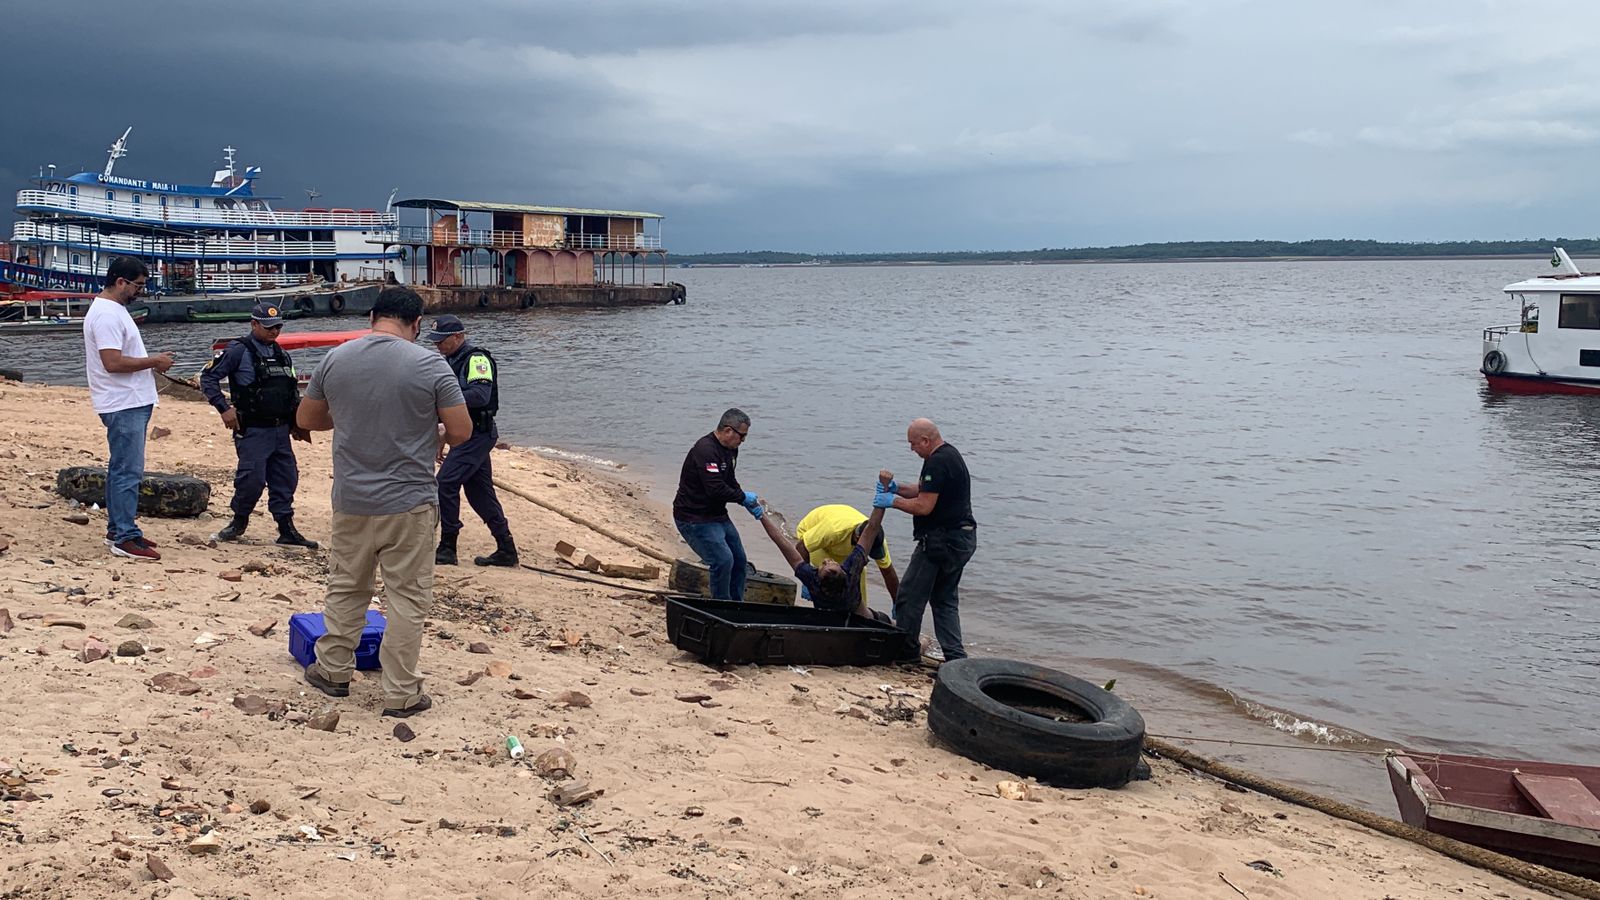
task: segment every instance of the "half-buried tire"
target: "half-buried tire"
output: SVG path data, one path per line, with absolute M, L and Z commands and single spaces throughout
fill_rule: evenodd
M 211 491 L 209 483 L 193 476 L 146 472 L 139 488 L 138 511 L 141 515 L 159 517 L 182 518 L 194 517 L 207 510 Z M 69 467 L 58 470 L 56 490 L 63 496 L 86 504 L 95 503 L 105 506 L 106 469 L 99 467 Z
M 1126 702 L 1094 684 L 1058 671 L 1020 661 L 986 658 L 968 658 L 946 662 L 938 671 L 927 714 L 930 730 L 957 753 L 996 768 L 1036 778 L 1043 783 L 1071 788 L 1120 787 L 1143 773 L 1140 756 L 1145 728 L 1143 717 Z

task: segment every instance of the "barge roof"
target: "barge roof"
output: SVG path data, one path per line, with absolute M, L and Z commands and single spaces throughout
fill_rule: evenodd
M 397 201 L 393 206 L 407 208 L 447 208 L 498 212 L 555 215 L 575 215 L 619 218 L 662 219 L 664 215 L 651 212 L 563 207 L 436 198 L 411 198 Z

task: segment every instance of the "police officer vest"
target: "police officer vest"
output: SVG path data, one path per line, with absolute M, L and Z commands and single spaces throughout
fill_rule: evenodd
M 252 359 L 254 367 L 254 381 L 248 385 L 239 385 L 235 376 L 229 378 L 233 404 L 237 408 L 241 427 L 275 427 L 292 423 L 298 398 L 298 380 L 291 360 L 286 351 L 275 345 L 272 359 L 261 357 L 253 340 L 243 339 L 244 346 Z
M 463 391 L 466 389 L 471 373 L 471 363 L 472 357 L 481 355 L 487 359 L 491 376 L 490 380 L 491 388 L 489 401 L 486 406 L 474 409 L 469 408 L 469 413 L 476 433 L 486 433 L 493 428 L 495 416 L 498 410 L 498 371 L 495 366 L 493 357 L 488 350 L 474 346 L 467 352 L 449 360 L 452 369 Z

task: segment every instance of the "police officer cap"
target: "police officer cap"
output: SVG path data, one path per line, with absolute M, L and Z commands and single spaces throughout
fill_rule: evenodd
M 251 319 L 266 327 L 270 327 L 283 324 L 282 308 L 273 302 L 263 301 L 255 304 L 251 311 Z
M 435 343 L 441 342 L 452 336 L 465 333 L 464 326 L 457 316 L 446 314 L 435 318 L 431 329 L 425 336 L 425 340 Z

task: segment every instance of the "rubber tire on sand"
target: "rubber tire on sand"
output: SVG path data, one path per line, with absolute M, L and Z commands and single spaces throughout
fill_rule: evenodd
M 209 503 L 211 488 L 208 482 L 192 476 L 146 472 L 140 486 L 138 505 L 139 515 L 175 518 L 192 518 L 205 511 Z M 103 467 L 68 467 L 58 471 L 56 486 L 61 495 L 84 504 L 97 503 L 104 507 L 106 471 Z
M 1071 788 L 1120 787 L 1137 776 L 1145 728 L 1141 715 L 1119 697 L 1083 679 L 1026 662 L 987 658 L 968 658 L 947 662 L 939 668 L 927 713 L 930 730 L 957 753 L 996 768 L 1033 777 L 1046 784 Z M 1067 723 L 1027 712 L 1002 703 L 985 691 L 1006 688 L 1033 690 L 1082 710 L 1092 721 Z

